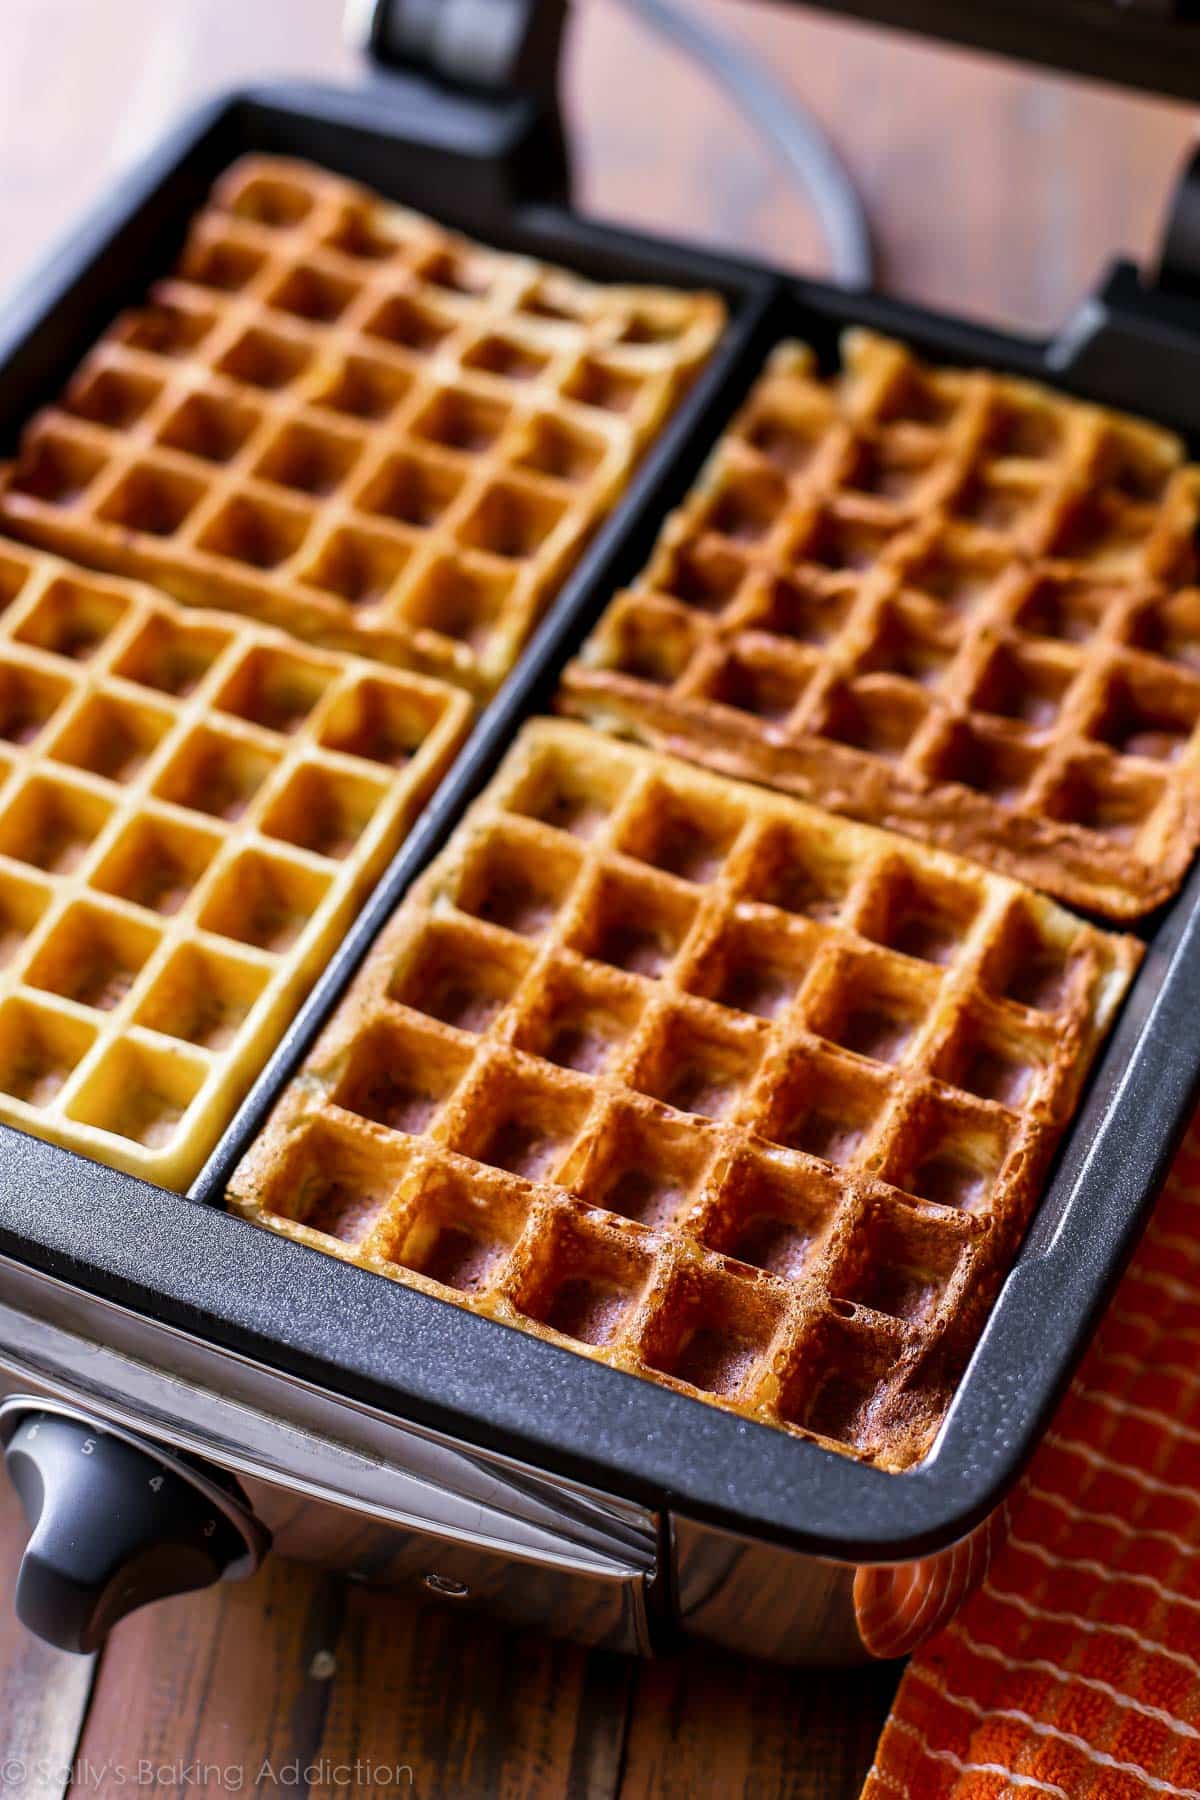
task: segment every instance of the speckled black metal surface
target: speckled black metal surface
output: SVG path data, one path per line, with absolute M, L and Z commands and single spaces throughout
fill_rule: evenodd
M 51 393 L 106 320 L 175 252 L 185 220 L 217 170 L 246 148 L 306 154 L 493 238 L 605 274 L 721 285 L 738 307 L 725 349 L 642 470 L 622 512 L 603 531 L 280 1048 L 188 1202 L 21 1135 L 0 1129 L 0 1252 L 170 1324 L 393 1412 L 650 1503 L 672 1503 L 699 1517 L 846 1560 L 911 1557 L 953 1541 L 989 1512 L 1018 1473 L 1131 1247 L 1193 1103 L 1200 1066 L 1200 872 L 1166 914 L 1147 926 L 1148 953 L 1024 1250 L 1006 1285 L 932 1457 L 916 1472 L 891 1476 L 673 1394 L 267 1234 L 218 1209 L 224 1178 L 339 995 L 379 926 L 494 767 L 522 716 L 544 704 L 556 676 L 616 586 L 640 567 L 664 510 L 680 496 L 774 338 L 800 334 L 831 354 L 841 324 L 867 322 L 944 359 L 979 360 L 1028 374 L 1048 374 L 1048 349 L 890 302 L 773 278 L 688 251 L 581 224 L 554 201 L 555 159 L 521 104 L 430 100 L 401 86 L 358 93 L 279 89 L 217 105 L 168 142 L 11 310 L 0 338 L 0 439 L 11 444 L 23 415 Z

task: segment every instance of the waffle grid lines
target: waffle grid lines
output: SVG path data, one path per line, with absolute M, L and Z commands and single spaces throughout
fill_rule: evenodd
M 905 348 L 861 331 L 846 334 L 841 380 L 819 380 L 811 353 L 797 344 L 778 349 L 687 502 L 667 523 L 645 576 L 612 604 L 562 684 L 563 706 L 599 725 L 973 857 L 1085 908 L 1119 919 L 1146 912 L 1178 887 L 1200 835 L 1200 591 L 1194 588 L 1197 479 L 1171 434 L 1002 376 L 927 369 Z
M 139 583 L 91 575 L 44 553 L 2 543 L 0 560 L 0 1120 L 172 1189 L 183 1190 L 194 1177 L 365 893 L 396 849 L 467 732 L 472 708 L 464 693 L 436 680 L 301 646 L 276 631 L 228 615 L 182 609 Z
M 1148 909 L 1176 886 L 1200 836 L 1200 589 L 1193 589 L 1197 480 L 1171 435 L 1004 377 L 929 368 L 900 345 L 852 331 L 840 380 L 822 381 L 803 346 L 779 349 L 632 593 L 617 597 L 562 685 L 561 703 L 592 724 L 528 723 L 498 775 L 389 925 L 233 1180 L 228 1199 L 258 1224 L 600 1361 L 890 1470 L 926 1455 L 1036 1203 L 1053 1153 L 1141 951 L 1055 907 L 1047 892 L 1119 919 Z M 172 1188 L 191 1181 L 324 960 L 464 738 L 472 708 L 509 670 L 554 591 L 715 344 L 725 316 L 716 297 L 603 286 L 466 240 L 308 165 L 250 157 L 229 170 L 192 226 L 176 270 L 106 333 L 55 406 L 37 416 L 0 488 L 0 521 L 84 564 L 155 579 L 181 603 L 0 543 L 0 1119 Z
M 1134 942 L 1098 931 L 1000 876 L 560 722 L 529 724 L 490 788 L 390 923 L 311 1057 L 231 1183 L 231 1200 L 259 1223 L 624 1369 L 895 1469 L 925 1452 L 1038 1194 L 1048 1159 L 1139 954 Z
M 229 170 L 194 223 L 175 273 L 107 332 L 55 405 L 32 422 L 0 500 L 0 516 L 10 531 L 81 561 L 150 579 L 185 602 L 238 609 L 304 637 L 451 677 L 482 693 L 501 680 L 590 533 L 618 500 L 643 449 L 658 432 L 718 339 L 726 315 L 716 296 L 595 284 L 522 257 L 482 248 L 330 174 L 280 159 L 249 157 Z

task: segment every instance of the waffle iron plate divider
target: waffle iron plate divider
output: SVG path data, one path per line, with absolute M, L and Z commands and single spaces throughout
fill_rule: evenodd
M 473 735 L 467 749 L 345 940 L 192 1191 L 197 1207 L 23 1135 L 2 1133 L 0 1251 L 325 1387 L 652 1505 L 670 1504 L 719 1525 L 839 1559 L 891 1560 L 941 1547 L 988 1515 L 1015 1477 L 1129 1251 L 1186 1117 L 1200 1071 L 1200 1024 L 1188 999 L 1200 974 L 1196 871 L 1176 900 L 1146 925 L 1147 956 L 1061 1157 L 1033 1230 L 999 1300 L 931 1456 L 899 1479 L 636 1381 L 260 1232 L 217 1208 L 227 1176 L 328 1017 L 389 914 L 494 771 L 524 718 L 546 708 L 558 676 L 618 587 L 643 567 L 665 511 L 679 500 L 775 341 L 799 336 L 831 364 L 839 330 L 856 322 L 905 340 L 926 355 L 1050 379 L 1045 347 L 884 301 L 775 277 L 693 251 L 579 223 L 559 205 L 546 174 L 530 177 L 546 144 L 521 103 L 419 102 L 411 139 L 398 132 L 395 95 L 296 89 L 236 97 L 175 136 L 18 306 L 0 352 L 8 444 L 32 409 L 48 400 L 109 320 L 177 250 L 186 221 L 219 171 L 247 149 L 300 154 L 353 175 L 484 237 L 610 277 L 722 287 L 736 312 L 725 347 L 635 479 L 619 516 L 602 530 Z

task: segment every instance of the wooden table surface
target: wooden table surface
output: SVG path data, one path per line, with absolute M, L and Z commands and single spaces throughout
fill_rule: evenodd
M 891 1667 L 840 1676 L 778 1670 L 700 1648 L 651 1666 L 516 1634 L 404 1594 L 363 1591 L 322 1573 L 270 1561 L 253 1582 L 159 1605 L 123 1624 L 97 1660 L 58 1655 L 0 1620 L 0 1783 L 25 1797 L 134 1789 L 248 1791 L 265 1762 L 264 1786 L 293 1791 L 407 1792 L 430 1796 L 787 1795 L 836 1800 L 856 1794 L 897 1676 Z M 1024 71 L 784 8 L 707 0 L 709 14 L 760 51 L 826 123 L 870 205 L 885 287 L 936 305 L 1037 330 L 1061 321 L 1115 251 L 1150 252 L 1166 193 L 1193 130 L 1187 109 Z M 339 0 L 3 0 L 0 58 L 0 293 L 14 283 L 184 105 L 250 74 L 353 75 L 353 59 L 339 46 Z M 824 269 L 824 247 L 800 199 L 743 122 L 676 53 L 645 37 L 616 0 L 577 0 L 566 86 L 584 210 L 767 255 L 813 273 Z M 23 1531 L 14 1499 L 0 1491 L 0 1607 L 10 1589 Z

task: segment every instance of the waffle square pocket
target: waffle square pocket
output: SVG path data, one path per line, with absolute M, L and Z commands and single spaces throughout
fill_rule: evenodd
M 1012 880 L 932 849 L 560 721 L 534 721 L 388 926 L 230 1185 L 230 1201 L 257 1223 L 624 1370 L 894 1470 L 912 1465 L 927 1451 L 1038 1199 L 1051 1155 L 1141 952 L 1134 940 L 1097 929 Z
M 930 368 L 901 345 L 855 329 L 844 334 L 841 374 L 823 379 L 809 350 L 795 343 L 778 347 L 684 505 L 665 523 L 649 566 L 632 590 L 616 597 L 562 683 L 564 710 L 654 746 L 966 855 L 1074 904 L 1119 920 L 1146 913 L 1175 892 L 1200 841 L 1200 624 L 1194 544 L 1200 479 L 1171 433 L 1002 375 Z
M 150 579 L 185 603 L 238 610 L 304 638 L 447 676 L 482 694 L 502 679 L 594 530 L 623 494 L 635 464 L 668 420 L 723 331 L 725 305 L 716 295 L 602 284 L 468 241 L 343 179 L 301 163 L 252 155 L 227 170 L 193 223 L 175 270 L 108 330 L 53 405 L 32 421 L 0 495 L 0 517 L 10 532 L 90 565 Z
M 145 585 L 75 569 L 48 554 L 2 542 L 0 556 L 0 1120 L 171 1189 L 187 1189 L 311 984 L 453 757 L 470 724 L 471 703 L 457 686 L 330 651 L 315 651 L 239 616 L 184 609 Z

